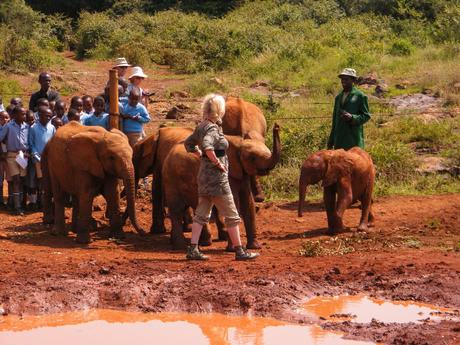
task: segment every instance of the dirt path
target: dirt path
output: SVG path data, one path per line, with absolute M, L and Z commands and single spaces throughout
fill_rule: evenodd
M 127 310 L 250 313 L 296 322 L 319 322 L 295 312 L 304 300 L 315 295 L 355 294 L 360 293 L 396 300 L 415 300 L 434 304 L 441 307 L 460 308 L 460 254 L 452 250 L 460 241 L 460 217 L 458 210 L 460 194 L 428 197 L 392 197 L 378 200 L 375 206 L 377 221 L 376 227 L 364 235 L 349 231 L 338 235 L 335 240 L 325 235 L 326 218 L 320 204 L 309 204 L 304 218 L 296 218 L 295 203 L 269 203 L 261 206 L 257 216 L 259 236 L 264 247 L 261 251 L 261 258 L 252 263 L 234 262 L 231 254 L 224 252 L 225 242 L 215 242 L 206 251 L 211 257 L 210 262 L 188 262 L 184 260 L 184 253 L 171 251 L 167 235 L 139 237 L 127 226 L 128 236 L 125 242 L 117 243 L 108 239 L 102 212 L 98 212 L 96 217 L 103 222 L 98 232 L 93 234 L 93 243 L 86 247 L 79 246 L 70 238 L 52 237 L 41 223 L 41 214 L 29 214 L 23 218 L 1 213 L 0 248 L 0 305 L 6 312 L 16 314 L 39 314 L 91 308 L 110 308 Z M 364 326 L 348 322 L 336 324 L 321 321 L 325 327 L 343 330 L 352 337 L 397 344 L 443 344 L 437 341 L 443 336 L 444 344 L 454 344 L 460 341 L 459 326 L 452 321 L 405 325 L 372 323 Z M 298 254 L 302 244 L 306 241 L 319 241 L 327 256 L 317 257 L 302 257 Z M 147 227 L 150 223 L 150 206 L 146 198 L 139 207 L 141 223 Z M 351 209 L 346 214 L 346 225 L 355 226 L 359 218 L 359 209 Z

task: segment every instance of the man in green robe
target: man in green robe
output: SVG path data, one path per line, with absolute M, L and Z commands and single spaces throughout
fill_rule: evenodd
M 331 131 L 327 145 L 328 149 L 343 149 L 347 150 L 353 147 L 358 146 L 364 149 L 364 135 L 363 126 L 370 118 L 367 96 L 361 91 L 354 87 L 357 77 L 356 70 L 349 68 L 345 68 L 339 76 L 342 84 L 343 90 L 335 99 Z

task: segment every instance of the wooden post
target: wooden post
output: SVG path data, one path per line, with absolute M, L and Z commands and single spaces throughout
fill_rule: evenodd
M 119 109 L 118 98 L 119 100 L 118 93 L 118 74 L 117 70 L 113 69 L 109 71 L 109 85 L 110 89 L 109 98 L 110 102 L 109 119 L 109 125 L 110 129 L 117 128 L 115 129 L 120 129 L 119 122 Z

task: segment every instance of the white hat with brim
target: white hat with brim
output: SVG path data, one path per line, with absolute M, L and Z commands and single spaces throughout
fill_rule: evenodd
M 114 67 L 130 67 L 131 65 L 127 62 L 126 58 L 122 57 L 123 58 L 119 58 L 115 59 L 114 63 L 115 63 Z
M 134 77 L 148 78 L 146 77 L 148 77 L 143 71 L 141 67 L 137 66 L 132 68 L 132 74 L 127 78 L 130 79 Z
M 358 78 L 357 74 L 355 69 L 349 68 L 345 68 L 338 76 L 339 78 L 343 76 L 347 76 L 352 77 L 356 79 Z

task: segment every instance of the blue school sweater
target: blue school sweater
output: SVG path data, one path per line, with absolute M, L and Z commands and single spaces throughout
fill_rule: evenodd
M 138 120 L 127 119 L 123 119 L 123 133 L 141 133 L 143 130 L 143 124 L 150 122 L 150 117 L 146 108 L 140 102 L 135 106 L 131 106 L 127 102 L 120 111 L 122 114 L 127 115 L 131 117 L 138 117 Z

